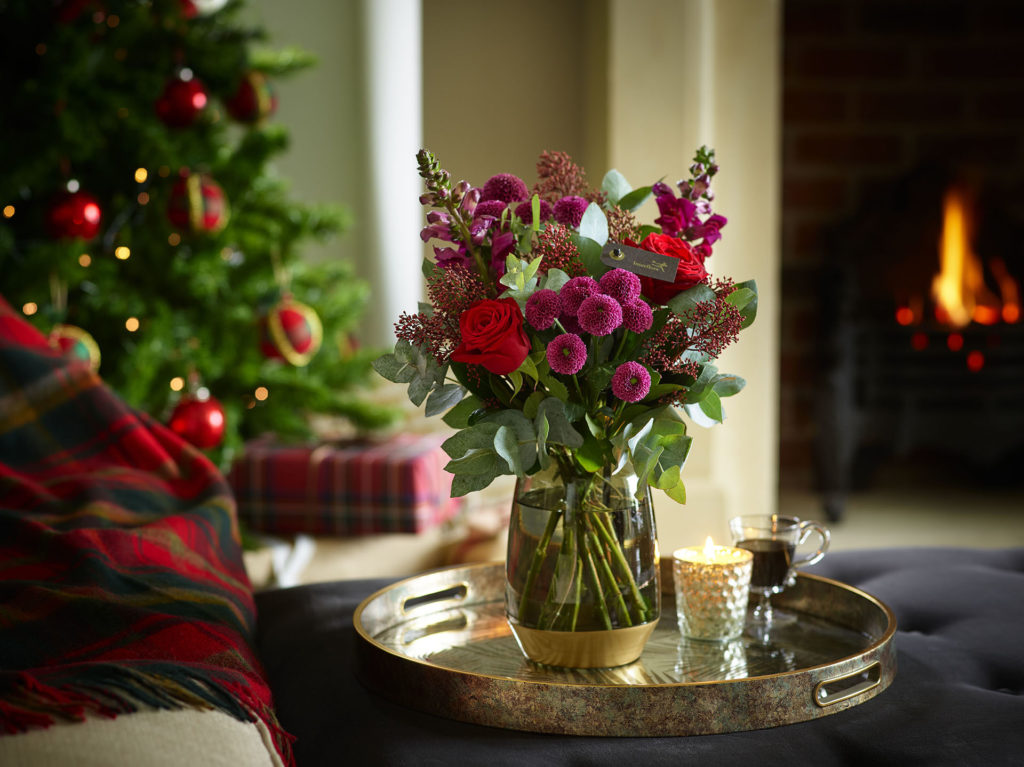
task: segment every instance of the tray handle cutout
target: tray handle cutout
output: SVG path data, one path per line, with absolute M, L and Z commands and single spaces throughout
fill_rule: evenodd
M 877 661 L 864 668 L 845 675 L 822 681 L 815 687 L 813 696 L 816 704 L 821 707 L 827 707 L 860 695 L 879 685 L 881 678 L 881 665 Z
M 450 587 L 426 594 L 408 597 L 402 603 L 401 610 L 404 614 L 418 607 L 451 601 L 459 602 L 465 599 L 468 593 L 468 583 L 460 583 Z

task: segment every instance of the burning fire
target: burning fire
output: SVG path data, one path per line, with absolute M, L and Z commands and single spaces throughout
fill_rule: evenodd
M 985 284 L 984 266 L 971 247 L 972 232 L 966 196 L 960 188 L 953 187 L 946 191 L 943 202 L 943 222 L 939 248 L 940 270 L 932 281 L 932 295 L 936 303 L 936 316 L 940 321 L 957 328 L 964 327 L 973 321 L 987 326 L 1001 321 L 1013 324 L 1020 319 L 1020 289 L 1001 259 L 992 259 L 988 265 L 990 274 L 997 283 L 1000 295 L 996 296 Z

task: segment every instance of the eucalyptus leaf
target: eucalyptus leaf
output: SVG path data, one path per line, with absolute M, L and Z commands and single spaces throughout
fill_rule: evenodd
M 542 402 L 538 410 L 538 422 L 542 416 L 549 426 L 548 441 L 566 446 L 571 449 L 576 449 L 582 446 L 584 438 L 572 425 L 566 414 L 565 405 L 558 399 L 554 397 L 549 397 Z
M 451 460 L 445 465 L 445 470 L 453 474 L 486 474 L 496 476 L 509 473 L 506 462 L 496 451 L 493 446 L 488 449 L 475 449 L 470 451 L 463 457 Z
M 500 426 L 494 438 L 494 447 L 499 456 L 507 463 L 510 472 L 519 477 L 524 477 L 524 472 L 523 467 L 519 459 L 519 454 L 518 443 L 514 432 L 509 426 Z
M 547 451 L 547 439 L 550 426 L 544 413 L 539 413 L 536 418 L 535 423 L 537 435 L 537 450 L 539 463 L 542 470 L 546 470 L 551 465 L 551 458 Z
M 620 171 L 611 168 L 604 176 L 601 187 L 610 203 L 614 204 L 618 204 L 620 200 L 632 191 L 632 187 Z
M 717 422 L 708 417 L 697 403 L 688 403 L 683 405 L 683 409 L 689 417 L 696 425 L 707 428 L 714 426 Z
M 417 407 L 421 405 L 434 387 L 434 381 L 432 376 L 425 376 L 419 373 L 410 383 L 408 389 L 408 397 Z
M 588 434 L 584 439 L 583 445 L 574 453 L 575 459 L 584 470 L 590 472 L 598 472 L 605 464 L 605 453 L 601 443 Z
M 724 413 L 719 395 L 713 391 L 708 391 L 698 404 L 701 410 L 704 414 L 714 422 L 721 423 L 724 421 Z
M 469 426 L 469 422 L 470 416 L 480 408 L 482 404 L 478 397 L 474 395 L 469 395 L 463 399 L 444 415 L 442 416 L 442 420 L 449 426 L 456 429 L 463 429 Z
M 549 393 L 561 401 L 566 402 L 569 397 L 568 391 L 565 385 L 551 374 L 546 376 L 542 376 L 541 381 Z
M 464 428 L 443 442 L 442 448 L 450 458 L 458 458 L 463 456 L 471 450 L 478 449 L 492 448 L 494 437 L 500 424 L 483 421 L 470 427 Z
M 685 316 L 695 308 L 698 304 L 710 301 L 713 302 L 716 300 L 716 293 L 707 285 L 700 283 L 674 296 L 667 304 L 670 309 L 677 314 Z
M 452 476 L 451 497 L 462 497 L 472 492 L 476 492 L 486 488 L 497 478 L 498 474 L 484 474 L 466 475 L 465 474 Z
M 535 232 L 539 231 L 540 223 L 540 199 L 538 194 L 534 194 L 531 199 L 531 230 Z
M 652 186 L 644 186 L 633 190 L 618 200 L 617 205 L 621 208 L 630 212 L 634 212 L 644 204 L 650 197 L 652 193 Z
M 372 366 L 381 376 L 390 381 L 398 383 L 408 383 L 414 379 L 417 375 L 415 367 L 408 362 L 404 362 L 399 360 L 396 355 L 392 353 L 379 357 L 372 362 Z
M 742 378 L 737 376 L 726 374 L 721 374 L 715 377 L 712 387 L 714 392 L 721 397 L 733 396 L 745 387 L 746 381 Z
M 458 404 L 463 398 L 465 391 L 459 384 L 444 384 L 433 389 L 427 398 L 425 409 L 425 415 L 429 417 L 443 413 Z
M 736 284 L 736 290 L 745 289 L 752 290 L 755 294 L 753 298 L 740 309 L 743 320 L 741 324 L 741 329 L 748 327 L 753 323 L 756 317 L 758 303 L 756 282 L 752 280 Z
M 570 279 L 569 275 L 565 272 L 557 268 L 553 268 L 548 270 L 542 283 L 543 288 L 558 292 Z
M 580 255 L 580 259 L 584 266 L 587 273 L 596 279 L 610 269 L 601 261 L 602 245 L 589 238 L 580 236 L 576 238 L 576 242 Z
M 581 238 L 586 238 L 596 242 L 598 246 L 603 247 L 608 240 L 609 232 L 607 219 L 605 213 L 597 203 L 591 202 L 585 210 L 580 223 L 579 230 Z
M 523 412 L 526 417 L 530 419 L 536 419 L 541 402 L 548 396 L 542 391 L 534 391 L 523 404 Z
M 685 485 L 681 477 L 677 484 L 671 487 L 664 488 L 664 491 L 670 498 L 678 503 L 682 504 L 686 504 L 686 494 Z

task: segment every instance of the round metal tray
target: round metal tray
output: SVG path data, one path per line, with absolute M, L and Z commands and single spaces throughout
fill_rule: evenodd
M 662 618 L 639 661 L 617 668 L 576 670 L 541 666 L 525 660 L 504 617 L 504 565 L 496 563 L 447 568 L 398 582 L 365 599 L 355 613 L 357 674 L 365 686 L 401 704 L 460 721 L 535 732 L 612 736 L 683 736 L 765 728 L 817 718 L 863 703 L 888 687 L 895 674 L 895 617 L 886 605 L 862 591 L 836 581 L 800 573 L 795 584 L 773 600 L 773 605 L 796 618 L 772 633 L 769 642 L 748 635 L 727 644 L 684 639 L 677 630 L 670 561 L 662 561 Z

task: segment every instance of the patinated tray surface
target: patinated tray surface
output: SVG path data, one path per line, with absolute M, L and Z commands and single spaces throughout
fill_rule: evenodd
M 428 712 L 468 722 L 540 732 L 621 736 L 692 735 L 755 729 L 817 718 L 860 704 L 887 688 L 895 673 L 895 618 L 885 605 L 861 591 L 832 580 L 800 574 L 795 585 L 779 596 L 773 604 L 796 617 L 764 642 L 750 635 L 726 644 L 685 640 L 678 632 L 669 570 L 663 570 L 662 618 L 642 657 L 631 665 L 610 669 L 567 670 L 537 665 L 524 659 L 506 622 L 503 603 L 504 571 L 500 563 L 443 569 L 394 584 L 363 601 L 354 617 L 358 636 L 357 673 L 366 685 L 393 700 Z

